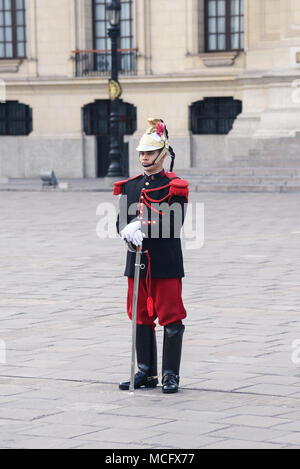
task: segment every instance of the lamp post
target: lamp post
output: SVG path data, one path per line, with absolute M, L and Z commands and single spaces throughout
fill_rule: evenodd
M 120 105 L 119 98 L 121 95 L 121 87 L 118 81 L 118 57 L 117 44 L 120 33 L 120 12 L 121 8 L 120 4 L 120 0 L 112 0 L 107 7 L 107 9 L 110 27 L 108 31 L 108 34 L 111 40 L 111 78 L 109 82 L 109 95 L 111 100 L 110 123 L 110 146 L 109 157 L 110 163 L 107 174 L 108 177 L 115 177 L 122 176 L 120 144 L 119 137 L 119 115 Z

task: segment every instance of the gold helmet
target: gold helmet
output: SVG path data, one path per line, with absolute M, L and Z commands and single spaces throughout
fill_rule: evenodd
M 151 151 L 160 150 L 159 156 L 156 158 L 155 163 L 159 162 L 162 158 L 170 149 L 168 138 L 168 133 L 166 127 L 164 123 L 161 119 L 157 119 L 149 118 L 147 122 L 151 125 L 146 132 L 142 137 L 137 148 L 137 151 Z

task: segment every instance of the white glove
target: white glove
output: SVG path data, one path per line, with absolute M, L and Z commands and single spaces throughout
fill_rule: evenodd
M 145 235 L 141 230 L 141 224 L 140 220 L 135 222 L 129 223 L 121 232 L 121 237 L 124 241 L 125 238 L 128 242 L 132 242 L 135 246 L 141 246 L 142 244 L 143 239 Z

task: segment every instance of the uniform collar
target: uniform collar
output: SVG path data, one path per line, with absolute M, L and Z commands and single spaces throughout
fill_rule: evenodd
M 166 174 L 164 169 L 161 169 L 163 170 L 159 172 L 148 176 L 145 172 L 144 175 L 144 177 L 146 181 L 149 181 L 158 179 L 165 176 L 165 174 Z

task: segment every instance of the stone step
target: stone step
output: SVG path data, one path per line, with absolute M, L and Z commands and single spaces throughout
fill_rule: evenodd
M 268 185 L 258 184 L 215 184 L 217 183 L 205 184 L 196 184 L 191 190 L 193 192 L 248 192 L 281 193 L 287 193 L 300 192 L 300 185 L 288 185 L 272 184 Z
M 242 175 L 236 172 L 239 168 L 234 168 L 235 174 L 226 173 L 222 173 L 222 170 L 233 171 L 229 168 L 219 168 L 216 170 L 204 170 L 205 173 L 209 172 L 210 176 L 194 172 L 195 168 L 192 171 L 188 170 L 190 174 L 186 176 L 190 183 L 190 192 L 286 192 L 300 192 L 300 174 L 296 177 L 285 177 L 282 175 L 276 175 L 257 177 L 257 175 Z M 112 192 L 112 188 L 108 188 L 104 180 L 98 179 L 75 179 L 67 180 L 67 186 L 65 190 L 72 192 L 76 192 L 80 191 L 87 192 Z M 16 179 L 10 180 L 5 184 L 0 184 L 0 191 L 22 191 L 20 192 L 34 191 L 39 192 L 44 190 L 39 180 Z M 58 192 L 63 189 L 59 187 L 56 189 L 47 189 L 54 192 Z M 176 170 L 175 171 L 182 177 L 185 176 Z M 258 168 L 266 171 L 270 168 Z M 247 168 L 248 173 L 254 169 Z M 289 171 L 294 170 L 291 167 Z
M 259 152 L 261 153 L 255 152 L 254 152 L 248 155 L 238 155 L 234 157 L 235 162 L 236 161 L 245 160 L 250 161 L 259 160 L 272 161 L 276 160 L 277 161 L 300 161 L 300 151 L 299 151 L 293 155 L 287 154 L 283 152 L 278 153 Z
M 249 167 L 249 161 L 246 167 L 233 165 L 220 168 L 192 168 L 188 170 L 176 170 L 176 173 L 181 177 L 189 180 L 191 192 L 262 192 L 300 192 L 300 167 L 279 167 L 261 166 Z
M 256 167 L 283 168 L 287 169 L 291 168 L 300 169 L 300 158 L 296 159 L 275 159 L 277 158 L 271 159 L 270 157 L 266 158 L 240 158 L 238 159 L 235 158 L 232 162 L 228 162 L 228 166 L 235 167 L 239 166 L 240 167 Z
M 256 147 L 249 150 L 249 155 L 257 153 L 261 153 L 265 152 L 269 153 L 276 152 L 285 152 L 285 154 L 288 150 L 288 153 L 294 152 L 299 154 L 300 150 L 300 144 L 298 143 L 292 143 L 288 144 L 281 145 L 277 144 L 267 145 L 260 147 Z
M 261 177 L 253 176 L 238 176 L 240 175 L 232 176 L 220 176 L 216 176 L 206 177 L 208 176 L 203 177 L 199 176 L 198 181 L 201 183 L 212 183 L 229 184 L 229 185 L 233 184 L 252 185 L 254 184 L 271 185 L 275 184 L 280 185 L 289 185 L 300 184 L 300 177 L 290 177 L 292 178 L 286 177 L 286 178 L 278 176 Z
M 287 148 L 300 147 L 300 138 L 298 137 L 284 137 L 286 138 L 272 139 L 265 139 L 255 140 L 254 147 L 253 149 L 260 150 L 281 148 Z
M 261 177 L 265 176 L 267 177 L 271 176 L 288 177 L 295 177 L 300 176 L 300 168 L 286 167 L 285 168 L 277 167 L 260 166 L 256 167 L 248 167 L 250 166 L 242 167 L 234 165 L 234 166 L 221 167 L 217 168 L 192 168 L 188 170 L 184 169 L 176 169 L 175 171 L 180 177 L 189 179 L 194 178 L 210 176 L 254 176 Z
M 279 161 L 284 161 L 288 160 L 293 161 L 293 160 L 298 161 L 296 160 L 300 161 L 300 152 L 298 151 L 298 152 L 293 154 L 289 153 L 274 153 L 276 152 L 270 153 L 257 153 L 249 155 L 244 155 L 244 157 L 238 157 L 234 157 L 238 159 L 236 160 L 243 159 L 247 159 L 248 161 L 255 160 L 276 161 L 281 162 Z

